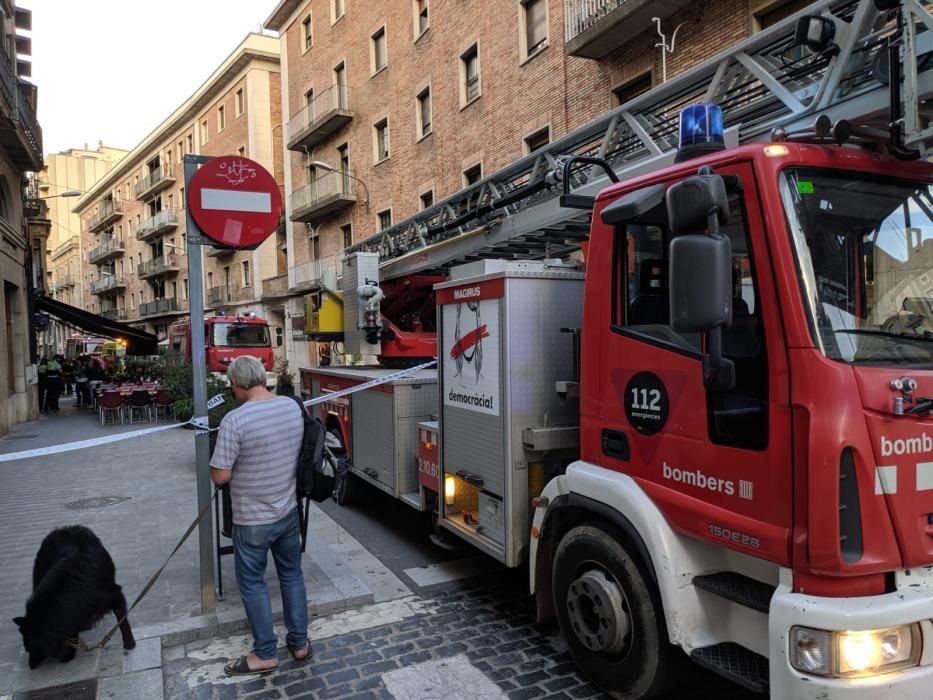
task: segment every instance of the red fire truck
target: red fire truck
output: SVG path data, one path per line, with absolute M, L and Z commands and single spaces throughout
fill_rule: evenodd
M 243 355 L 253 356 L 259 359 L 268 372 L 272 371 L 274 359 L 268 322 L 264 319 L 253 316 L 235 316 L 218 315 L 205 318 L 205 340 L 208 371 L 225 374 L 227 367 L 234 358 Z M 172 350 L 184 355 L 190 362 L 191 356 L 191 338 L 190 319 L 184 316 L 170 326 L 168 332 L 169 343 Z
M 438 366 L 320 404 L 322 418 L 349 456 L 350 471 L 336 495 L 342 501 L 353 483 L 366 482 L 418 508 L 436 511 L 439 526 L 511 567 L 526 563 L 541 618 L 556 615 L 574 658 L 589 678 L 619 698 L 653 698 L 666 691 L 683 656 L 774 698 L 930 698 L 933 678 L 933 165 L 918 157 L 931 133 L 921 115 L 933 88 L 926 61 L 933 18 L 919 3 L 825 1 L 638 99 L 486 181 L 351 249 L 343 270 L 346 352 L 379 358 L 394 329 L 378 322 L 380 280 L 447 273 L 434 290 Z M 344 366 L 302 370 L 304 392 L 319 396 L 387 375 L 388 368 Z M 672 152 L 663 114 L 692 94 L 733 105 L 733 114 L 703 104 L 680 115 L 681 150 Z M 889 73 L 872 72 L 886 55 Z

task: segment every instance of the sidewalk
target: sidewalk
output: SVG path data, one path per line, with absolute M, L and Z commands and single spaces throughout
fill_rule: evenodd
M 196 514 L 193 431 L 180 428 L 91 448 L 24 460 L 0 462 L 0 640 L 0 700 L 14 693 L 100 678 L 95 697 L 162 698 L 162 648 L 241 632 L 247 629 L 229 555 L 223 558 L 224 596 L 213 615 L 201 616 L 197 542 L 194 534 L 171 561 L 159 581 L 129 617 L 139 646 L 131 652 L 122 652 L 118 633 L 105 651 L 82 652 L 69 664 L 46 663 L 30 672 L 18 631 L 10 618 L 22 614 L 31 590 L 31 569 L 42 538 L 53 528 L 74 523 L 89 526 L 101 539 L 116 563 L 117 579 L 130 603 L 163 561 Z M 312 615 L 322 615 L 407 596 L 411 591 L 359 543 L 319 509 L 312 507 L 308 548 L 304 564 Z M 14 432 L 0 440 L 0 455 L 143 428 L 148 424 L 101 427 L 93 414 L 75 410 L 72 398 L 63 398 L 61 413 L 17 426 Z M 96 629 L 82 634 L 82 640 L 94 644 L 115 621 L 107 616 Z M 278 585 L 270 585 L 274 611 L 282 610 Z

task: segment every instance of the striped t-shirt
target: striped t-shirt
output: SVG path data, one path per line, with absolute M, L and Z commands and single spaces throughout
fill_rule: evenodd
M 296 471 L 298 458 L 303 439 L 303 420 L 298 403 L 286 396 L 273 399 L 248 401 L 222 418 L 211 464 L 213 468 L 233 470 L 230 484 L 233 509 L 233 523 L 239 525 L 257 525 L 273 523 L 283 519 L 296 505 Z

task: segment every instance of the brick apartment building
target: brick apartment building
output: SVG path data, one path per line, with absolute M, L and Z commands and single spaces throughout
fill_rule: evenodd
M 251 33 L 187 101 L 177 108 L 79 200 L 74 210 L 81 220 L 81 244 L 89 273 L 82 281 L 91 297 L 85 309 L 115 320 L 126 321 L 164 339 L 168 325 L 189 311 L 189 285 L 186 251 L 186 228 L 183 157 L 187 154 L 214 156 L 240 154 L 261 163 L 282 183 L 283 177 L 280 106 L 279 40 Z M 285 254 L 282 237 L 273 236 L 254 251 L 221 251 L 211 248 L 203 248 L 205 303 L 208 312 L 222 309 L 228 313 L 255 313 L 275 319 L 274 312 L 263 301 L 263 281 L 285 274 Z
M 339 269 L 343 249 L 441 200 L 662 82 L 662 61 L 653 17 L 660 17 L 668 40 L 680 24 L 674 52 L 665 58 L 668 79 L 809 4 L 809 0 L 669 0 L 660 4 L 634 0 L 487 0 L 479 4 L 451 0 L 392 0 L 383 4 L 350 0 L 282 0 L 265 23 L 280 33 L 283 81 L 282 112 L 285 116 L 287 236 L 291 285 L 328 283 Z M 289 352 L 301 365 L 316 361 L 307 344 L 297 341 Z M 294 300 L 289 316 L 302 324 L 300 300 Z
M 18 7 L 10 0 L 0 0 L 0 382 L 0 435 L 9 431 L 15 423 L 35 419 L 38 411 L 37 395 L 33 385 L 35 356 L 32 315 L 36 291 L 42 292 L 45 275 L 45 253 L 48 222 L 44 205 L 25 188 L 27 174 L 42 168 L 42 133 L 36 116 L 37 87 L 25 79 L 31 74 L 31 39 L 18 30 L 31 31 L 31 11 Z

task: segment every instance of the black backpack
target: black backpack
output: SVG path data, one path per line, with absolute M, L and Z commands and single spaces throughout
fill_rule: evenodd
M 296 470 L 296 493 L 298 504 L 299 521 L 301 533 L 301 551 L 305 552 L 306 547 L 310 505 L 311 501 L 319 503 L 330 497 L 335 487 L 336 471 L 332 456 L 325 448 L 326 431 L 320 420 L 310 415 L 300 398 L 292 396 L 301 408 L 303 423 L 303 437 Z
M 326 431 L 320 420 L 310 415 L 299 397 L 291 397 L 301 406 L 303 421 L 303 439 L 297 465 L 296 480 L 297 496 L 299 500 L 306 498 L 319 503 L 330 497 L 334 490 L 336 474 L 333 466 L 325 453 Z

